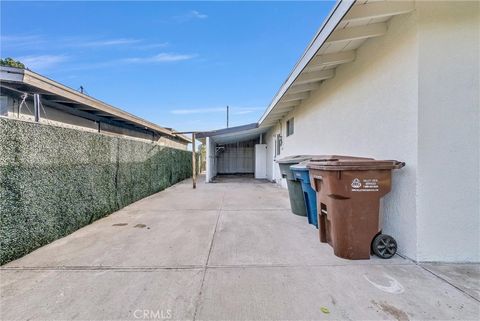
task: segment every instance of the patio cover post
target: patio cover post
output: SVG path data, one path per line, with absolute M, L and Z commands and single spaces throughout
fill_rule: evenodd
M 192 132 L 192 177 L 193 187 L 195 190 L 196 186 L 196 160 L 195 141 L 195 132 Z

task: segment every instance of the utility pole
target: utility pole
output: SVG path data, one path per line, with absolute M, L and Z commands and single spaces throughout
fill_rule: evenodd
M 229 128 L 229 107 L 228 104 L 226 108 L 227 112 L 227 126 L 225 127 Z

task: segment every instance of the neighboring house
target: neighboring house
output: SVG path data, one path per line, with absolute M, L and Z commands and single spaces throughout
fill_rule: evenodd
M 220 159 L 222 170 L 229 167 L 224 164 L 227 158 L 234 169 L 239 162 L 223 156 L 228 150 L 246 142 L 255 144 L 257 151 L 249 163 L 258 163 L 258 173 L 250 167 L 250 172 L 286 186 L 274 159 L 296 154 L 337 154 L 373 157 L 379 159 L 396 159 L 406 162 L 406 167 L 394 173 L 392 192 L 384 198 L 384 232 L 393 235 L 398 241 L 400 254 L 417 261 L 480 262 L 480 208 L 479 152 L 480 146 L 479 107 L 480 18 L 478 1 L 356 1 L 338 2 L 257 124 L 200 134 L 207 147 L 207 180 L 212 180 L 219 170 Z
M 0 67 L 0 116 L 29 121 L 36 121 L 41 123 L 109 134 L 151 142 L 170 147 L 186 150 L 191 140 L 185 136 L 174 134 L 172 129 L 164 128 L 128 113 L 40 75 L 29 70 L 7 67 Z

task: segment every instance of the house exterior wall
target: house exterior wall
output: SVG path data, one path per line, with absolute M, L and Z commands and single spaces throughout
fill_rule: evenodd
M 277 155 L 276 146 L 276 137 L 279 133 L 282 136 L 286 134 L 284 130 L 282 130 L 282 122 L 279 122 L 277 125 L 272 128 L 266 133 L 267 155 L 267 179 L 271 181 L 275 182 L 280 185 L 284 188 L 287 188 L 286 180 L 282 178 L 279 167 L 275 161 L 285 156 L 289 156 L 283 151 L 284 147 L 283 145 L 281 149 L 281 153 Z M 290 114 L 288 118 L 291 118 Z
M 70 114 L 64 112 L 47 106 L 43 106 L 40 111 L 40 122 L 46 124 L 87 131 L 96 132 L 98 131 L 98 126 L 96 122 Z M 34 104 L 32 100 L 27 100 L 20 108 L 21 99 L 12 96 L 2 95 L 2 97 L 6 97 L 7 101 L 7 113 L 2 115 L 11 118 L 29 121 L 34 121 Z
M 171 139 L 170 139 L 167 137 L 160 137 L 157 142 L 158 145 L 169 147 L 183 150 L 187 150 L 188 145 L 185 141 L 185 143 Z
M 98 132 L 98 123 L 94 121 L 77 116 L 51 107 L 47 105 L 43 105 L 40 111 L 40 123 L 92 132 Z M 29 100 L 20 109 L 20 99 L 16 97 L 6 95 L 2 95 L 2 104 L 6 104 L 5 109 L 2 108 L 3 116 L 10 118 L 29 121 L 34 121 L 34 105 L 33 101 Z M 141 132 L 105 123 L 101 123 L 101 132 L 105 134 L 109 134 L 122 137 L 138 139 L 142 141 L 152 142 L 152 134 Z M 161 137 L 156 141 L 159 145 L 178 149 L 187 150 L 188 144 L 166 137 Z
M 372 157 L 379 159 L 398 159 L 407 163 L 407 167 L 394 173 L 393 180 L 393 192 L 384 198 L 384 232 L 395 236 L 399 245 L 399 252 L 410 257 L 416 257 L 416 206 L 415 201 L 417 160 L 416 162 L 417 112 L 417 88 L 418 84 L 417 65 L 417 43 L 415 15 L 395 17 L 390 21 L 388 33 L 382 37 L 368 40 L 357 52 L 357 56 L 354 62 L 338 67 L 334 78 L 326 82 L 305 101 L 293 111 L 274 129 L 273 134 L 281 132 L 283 142 L 280 157 L 296 154 L 339 154 Z M 286 121 L 292 117 L 295 119 L 294 135 L 286 136 Z M 275 169 L 275 181 L 282 180 L 279 171 Z
M 337 68 L 335 77 L 325 82 L 266 135 L 270 156 L 275 149 L 274 135 L 281 133 L 283 141 L 279 158 L 295 154 L 341 154 L 373 157 L 379 159 L 396 159 L 406 162 L 406 167 L 394 172 L 392 192 L 383 199 L 383 232 L 394 236 L 398 242 L 400 254 L 419 261 L 479 261 L 478 239 L 479 231 L 478 170 L 479 166 L 478 115 L 478 4 L 468 3 L 460 4 L 464 9 L 454 8 L 458 4 L 444 3 L 434 11 L 438 2 L 420 2 L 413 13 L 392 18 L 389 22 L 387 35 L 371 39 L 358 49 L 355 61 Z M 274 165 L 267 173 L 268 177 L 286 187 L 279 172 L 278 165 Z M 286 120 L 295 118 L 295 134 L 286 137 Z M 460 166 L 445 154 L 455 151 L 455 159 L 462 158 Z M 467 250 L 453 239 L 458 238 L 464 244 L 475 244 Z M 451 194 L 450 187 L 465 183 L 463 187 Z M 445 17 L 449 11 L 457 17 Z M 465 137 L 472 137 L 471 143 L 465 142 Z M 454 219 L 455 232 L 450 231 Z M 452 237 L 441 240 L 450 232 Z M 447 168 L 451 174 L 442 172 Z M 459 62 L 463 67 L 457 69 Z
M 480 228 L 479 151 L 480 147 L 479 116 L 480 108 L 479 104 L 480 18 L 478 0 L 468 2 L 435 2 L 435 7 L 419 1 L 417 8 L 417 14 L 419 18 L 418 36 L 419 42 L 419 88 L 418 179 L 417 183 L 418 225 L 418 252 L 417 256 L 420 261 L 480 261 Z
M 217 163 L 216 159 L 215 150 L 216 145 L 214 141 L 211 137 L 206 137 L 206 182 L 211 182 L 213 178 L 217 175 Z
M 274 140 L 274 136 L 275 128 L 274 128 L 270 130 L 264 135 L 264 141 L 267 145 L 267 162 L 266 175 L 268 180 L 273 181 L 275 180 L 276 175 L 274 174 L 275 168 L 276 166 L 274 161 L 275 159 Z

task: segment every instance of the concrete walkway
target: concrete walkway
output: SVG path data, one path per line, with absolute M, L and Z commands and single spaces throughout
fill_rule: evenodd
M 479 320 L 480 278 L 479 265 L 415 264 L 399 257 L 388 260 L 347 261 L 334 256 L 330 247 L 319 243 L 316 230 L 306 223 L 306 218 L 290 214 L 287 192 L 273 184 L 246 179 L 224 179 L 216 184 L 200 184 L 196 190 L 186 181 L 129 206 L 70 235 L 2 267 L 0 319 L 125 320 L 167 319 L 180 320 L 331 320 L 345 319 L 384 320 L 443 319 Z

